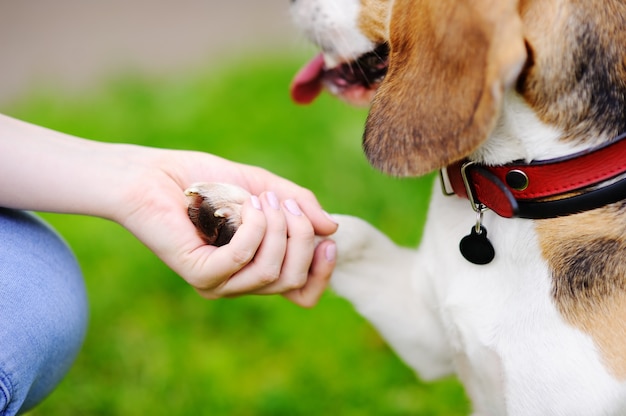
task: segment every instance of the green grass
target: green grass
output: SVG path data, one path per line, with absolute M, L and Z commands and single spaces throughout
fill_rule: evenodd
M 303 310 L 278 297 L 246 297 L 208 302 L 200 297 L 121 227 L 100 219 L 49 214 L 43 216 L 62 233 L 75 250 L 83 268 L 91 302 L 90 331 L 77 362 L 61 385 L 32 415 L 464 415 L 469 411 L 461 386 L 453 379 L 428 384 L 420 382 L 348 303 L 329 292 L 313 310 Z M 149 78 L 137 75 L 122 76 L 95 91 L 73 96 L 52 91 L 34 93 L 3 112 L 29 121 L 83 137 L 101 140 L 206 151 L 241 162 L 262 166 L 312 189 L 328 211 L 355 214 L 373 223 L 401 245 L 417 244 L 433 178 L 402 180 L 385 177 L 370 168 L 361 152 L 360 138 L 366 113 L 326 96 L 307 108 L 290 103 L 287 87 L 301 60 L 274 58 L 231 62 L 219 69 L 169 78 Z

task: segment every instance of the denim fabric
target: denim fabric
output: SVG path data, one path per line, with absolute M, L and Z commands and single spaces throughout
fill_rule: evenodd
M 82 344 L 86 330 L 88 306 L 84 284 L 79 267 L 72 253 L 64 242 L 53 230 L 31 213 L 0 208 L 0 416 L 15 415 L 30 409 L 42 400 L 53 390 L 70 368 Z

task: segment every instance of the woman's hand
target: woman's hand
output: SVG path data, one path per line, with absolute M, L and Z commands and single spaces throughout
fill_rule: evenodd
M 335 264 L 335 246 L 333 241 L 323 241 L 316 246 L 316 236 L 327 236 L 336 230 L 337 225 L 321 208 L 311 192 L 260 168 L 235 163 L 205 153 L 161 150 L 134 147 L 127 153 L 131 164 L 140 167 L 143 173 L 136 176 L 126 193 L 126 214 L 113 218 L 132 232 L 158 256 L 206 298 L 230 297 L 246 294 L 273 294 L 280 293 L 298 305 L 309 307 L 315 304 L 325 289 Z M 243 206 L 241 226 L 229 244 L 221 247 L 208 246 L 199 237 L 195 228 L 187 217 L 187 204 L 183 190 L 197 181 L 224 182 L 240 186 L 254 195 Z
M 315 245 L 315 236 L 329 236 L 338 226 L 321 208 L 311 192 L 265 170 L 232 162 L 206 153 L 156 149 L 130 145 L 102 143 L 78 138 L 0 115 L 0 206 L 18 209 L 98 216 L 116 221 L 128 229 L 170 267 L 187 281 L 204 297 L 211 298 L 249 294 L 268 294 L 281 293 L 299 305 L 313 306 L 325 288 L 335 263 L 335 245 L 331 240 Z M 238 185 L 255 196 L 243 205 L 243 224 L 230 243 L 218 248 L 204 244 L 188 217 L 184 190 L 194 182 L 223 182 Z

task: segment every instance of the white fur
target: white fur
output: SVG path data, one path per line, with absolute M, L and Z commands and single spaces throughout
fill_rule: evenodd
M 316 1 L 296 1 L 291 9 L 294 22 L 303 31 L 305 35 L 320 47 L 324 53 L 325 60 L 328 67 L 332 67 L 344 62 L 354 60 L 361 55 L 374 49 L 375 45 L 366 37 L 359 32 L 356 19 L 361 7 L 361 0 L 318 0 Z
M 436 183 L 421 244 L 415 251 L 399 247 L 368 224 L 355 218 L 338 216 L 341 226 L 335 236 L 339 249 L 339 263 L 332 279 L 333 290 L 354 304 L 355 308 L 372 322 L 401 358 L 423 378 L 432 379 L 455 372 L 464 385 L 476 415 L 550 415 L 626 415 L 626 384 L 614 378 L 603 364 L 602 359 L 591 337 L 565 322 L 552 301 L 550 271 L 541 255 L 533 220 L 503 219 L 492 213 L 486 213 L 484 222 L 496 251 L 496 258 L 487 266 L 472 265 L 461 256 L 458 245 L 462 237 L 468 234 L 477 219 L 467 200 L 443 196 Z M 504 99 L 505 103 L 494 133 L 474 157 L 486 163 L 497 164 L 519 159 L 528 161 L 562 156 L 581 149 L 558 141 L 560 132 L 542 123 L 515 92 L 508 92 Z M 293 7 L 297 22 L 327 49 L 345 57 L 362 54 L 365 44 L 355 32 L 358 0 L 297 0 Z M 326 27 L 336 28 L 332 33 L 326 33 Z M 358 39 L 352 46 L 347 40 Z M 353 47 L 352 53 L 346 50 L 346 46 Z
M 456 373 L 464 385 L 477 415 L 619 415 L 626 410 L 626 386 L 613 378 L 604 366 L 591 338 L 565 322 L 550 299 L 551 280 L 539 249 L 532 221 L 500 218 L 494 214 L 487 215 L 484 222 L 498 254 L 489 266 L 472 265 L 463 258 L 458 249 L 459 239 L 468 234 L 476 217 L 466 200 L 442 196 L 437 183 L 432 200 L 422 242 L 417 251 L 398 247 L 368 224 L 354 218 L 338 216 L 340 227 L 335 237 L 339 248 L 339 263 L 331 283 L 336 292 L 350 301 L 379 331 L 401 358 L 425 380 Z
M 497 256 L 489 266 L 473 266 L 463 258 L 458 249 L 459 240 L 469 232 L 476 217 L 466 200 L 443 196 L 436 184 L 421 245 L 416 251 L 396 246 L 366 223 L 351 217 L 339 217 L 340 230 L 334 237 L 338 243 L 340 261 L 332 281 L 333 290 L 351 302 L 380 332 L 403 360 L 425 380 L 456 373 L 464 385 L 477 415 L 622 415 L 626 410 L 626 386 L 613 378 L 604 366 L 591 338 L 565 322 L 550 299 L 551 283 L 547 268 L 540 254 L 532 221 L 486 215 L 485 222 L 491 241 L 497 249 Z
M 504 96 L 502 111 L 491 137 L 470 157 L 474 160 L 491 165 L 505 164 L 511 161 L 518 160 L 529 162 L 548 159 L 568 155 L 583 149 L 584 145 L 575 146 L 568 142 L 559 140 L 563 133 L 555 128 L 541 122 L 532 110 L 517 93 L 509 89 Z

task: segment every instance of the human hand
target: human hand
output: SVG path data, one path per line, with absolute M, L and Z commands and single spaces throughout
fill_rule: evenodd
M 231 297 L 246 294 L 281 294 L 300 306 L 309 307 L 316 303 L 326 287 L 335 264 L 335 246 L 332 240 L 323 241 L 316 246 L 315 236 L 327 236 L 336 231 L 337 225 L 321 208 L 311 192 L 260 168 L 235 163 L 205 153 L 163 150 L 124 146 L 135 172 L 133 179 L 128 181 L 122 208 L 111 216 L 128 229 L 169 266 L 206 298 Z M 237 185 L 249 191 L 253 196 L 243 203 L 241 226 L 228 245 L 220 247 L 205 245 L 187 215 L 187 204 L 183 190 L 196 181 L 224 182 Z
M 204 297 L 213 298 L 251 293 L 267 294 L 280 292 L 299 305 L 312 306 L 322 294 L 334 266 L 335 244 L 331 241 L 324 241 L 315 247 L 314 236 L 327 236 L 336 231 L 337 226 L 321 208 L 311 192 L 260 168 L 235 163 L 205 153 L 165 150 L 130 145 L 105 143 L 78 138 L 0 115 L 0 205 L 6 208 L 97 216 L 113 220 L 127 228 L 169 266 L 186 280 Z M 232 182 L 256 196 L 244 203 L 242 212 L 243 224 L 229 245 L 218 248 L 204 244 L 187 215 L 187 205 L 184 191 L 192 182 Z

